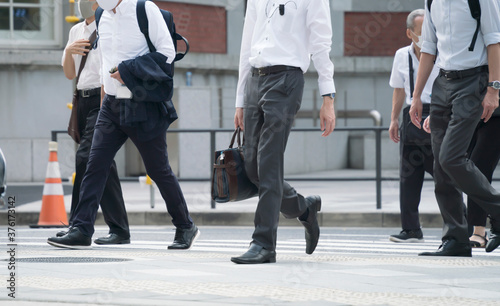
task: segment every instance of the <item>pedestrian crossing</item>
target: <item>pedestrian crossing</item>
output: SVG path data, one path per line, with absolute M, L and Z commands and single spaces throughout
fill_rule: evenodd
M 335 229 L 323 229 L 315 254 L 320 255 L 360 255 L 417 256 L 420 252 L 437 250 L 441 242 L 440 237 L 427 235 L 423 243 L 396 243 L 389 240 L 389 235 L 362 233 L 349 233 L 349 229 L 345 229 L 340 233 L 335 233 Z M 230 227 L 228 235 L 220 235 L 225 231 L 224 227 L 218 227 L 218 233 L 212 235 L 212 230 L 201 229 L 202 233 L 190 251 L 237 255 L 245 252 L 248 248 L 251 236 L 230 233 Z M 159 230 L 131 230 L 131 244 L 125 245 L 92 245 L 92 250 L 125 250 L 164 251 L 173 239 L 174 231 L 165 229 Z M 18 235 L 16 241 L 20 249 L 32 247 L 50 250 L 54 248 L 46 243 L 47 238 L 55 234 L 56 230 L 52 229 L 24 229 Z M 305 248 L 305 240 L 303 236 L 303 230 L 297 228 L 296 235 L 288 233 L 283 237 L 279 237 L 276 249 L 277 254 L 289 255 L 304 254 Z M 473 256 L 481 256 L 500 257 L 500 250 L 488 254 L 482 249 L 473 249 Z M 0 236 L 0 244 L 7 245 L 7 239 Z M 104 234 L 97 231 L 94 238 Z M 154 239 L 152 239 L 152 233 L 154 233 Z

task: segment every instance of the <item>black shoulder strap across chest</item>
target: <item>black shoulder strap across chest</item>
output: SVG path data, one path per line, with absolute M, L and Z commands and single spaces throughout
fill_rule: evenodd
M 481 23 L 480 18 L 481 20 L 481 9 L 480 5 L 479 0 L 468 0 L 468 3 L 472 18 L 476 20 L 477 26 L 476 24 L 476 29 L 469 47 L 469 51 L 473 52 L 477 38 Z M 427 5 L 429 12 L 431 11 L 431 7 L 433 0 L 428 0 Z
M 410 91 L 410 96 L 411 100 L 413 98 L 414 84 L 414 76 L 413 61 L 410 50 L 408 50 L 408 54 L 409 70 Z
M 161 13 L 166 23 L 174 44 L 174 47 L 177 52 L 177 41 L 183 40 L 185 46 L 185 50 L 183 53 L 176 53 L 174 60 L 174 62 L 182 59 L 189 51 L 190 46 L 186 38 L 176 32 L 172 13 L 168 11 L 164 10 L 160 10 Z M 150 52 L 154 52 L 156 49 L 150 39 L 149 34 L 149 26 L 148 19 L 145 6 L 147 0 L 138 0 L 136 8 L 136 11 L 138 23 L 141 32 L 145 36 Z M 97 33 L 98 35 L 98 28 L 100 20 L 104 11 L 101 7 L 98 7 L 95 13 L 95 18 Z

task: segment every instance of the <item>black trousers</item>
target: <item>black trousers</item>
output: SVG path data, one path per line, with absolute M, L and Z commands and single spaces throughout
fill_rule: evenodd
M 400 165 L 400 206 L 402 229 L 407 230 L 415 230 L 420 229 L 419 214 L 418 208 L 420 203 L 422 186 L 423 186 L 425 171 L 433 176 L 433 165 L 434 159 L 431 145 L 413 145 L 405 144 L 401 140 L 400 145 L 401 158 Z
M 89 158 L 95 126 L 100 108 L 100 95 L 93 96 L 84 98 L 80 97 L 77 111 L 79 127 L 81 138 L 80 144 L 76 153 L 75 180 L 72 194 L 72 198 L 70 218 L 70 224 L 73 224 L 74 212 L 79 202 L 81 183 L 83 179 Z M 130 236 L 128 219 L 119 179 L 115 162 L 113 159 L 108 178 L 105 183 L 105 186 L 100 204 L 105 222 L 109 227 L 109 233 L 114 233 L 124 238 L 129 238 Z
M 491 117 L 489 121 L 485 123 L 482 121 L 478 124 L 471 146 L 471 151 L 470 158 L 476 166 L 486 177 L 491 184 L 493 173 L 500 159 L 500 117 Z M 488 214 L 473 200 L 469 198 L 467 202 L 467 220 L 469 225 L 476 226 L 486 226 L 486 223 Z
M 437 77 L 433 86 L 430 123 L 433 152 L 435 160 L 434 169 L 435 193 L 444 222 L 443 239 L 453 239 L 461 243 L 468 243 L 469 239 L 467 221 L 465 215 L 465 207 L 461 191 L 463 191 L 492 217 L 492 226 L 499 228 L 500 224 L 493 224 L 493 220 L 499 220 L 500 214 L 500 193 L 493 188 L 486 177 L 467 156 L 467 151 L 483 110 L 481 105 L 487 90 L 488 73 L 484 72 L 472 76 L 448 81 L 444 76 Z
M 169 166 L 165 133 L 159 133 L 159 136 L 147 141 L 142 141 L 137 135 L 137 128 L 120 125 L 120 100 L 116 100 L 113 96 L 106 95 L 96 123 L 92 146 L 86 171 L 81 185 L 80 200 L 75 210 L 73 224 L 81 230 L 84 235 L 91 236 L 94 232 L 94 224 L 99 202 L 103 194 L 106 179 L 109 175 L 112 162 L 116 153 L 129 137 L 139 150 L 148 174 L 158 187 L 165 202 L 173 223 L 177 228 L 191 228 L 193 223 L 188 211 L 183 194 L 176 177 Z
M 284 181 L 284 153 L 291 128 L 296 114 L 300 107 L 302 98 L 304 82 L 302 70 L 291 70 L 263 76 L 255 75 L 249 77 L 245 92 L 244 118 L 245 156 L 245 168 L 250 180 L 259 188 L 259 200 L 254 219 L 255 229 L 252 237 L 253 242 L 269 250 L 275 250 L 277 237 L 277 230 L 280 211 L 287 218 L 297 218 L 307 210 L 307 205 L 303 196 L 297 193 L 294 188 Z

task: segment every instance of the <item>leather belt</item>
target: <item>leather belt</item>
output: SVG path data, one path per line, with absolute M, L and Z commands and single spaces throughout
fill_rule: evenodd
M 252 75 L 264 76 L 285 71 L 294 70 L 299 70 L 302 68 L 292 66 L 280 65 L 274 65 L 276 66 L 272 66 L 257 68 L 253 68 L 252 71 Z
M 444 76 L 447 80 L 452 80 L 465 78 L 482 72 L 488 72 L 488 66 L 484 65 L 486 66 L 481 66 L 465 70 L 457 70 L 449 71 L 441 69 L 440 70 L 439 75 L 440 77 Z
M 99 87 L 97 88 L 90 89 L 78 90 L 80 97 L 85 98 L 97 95 L 100 95 L 101 92 L 101 88 Z

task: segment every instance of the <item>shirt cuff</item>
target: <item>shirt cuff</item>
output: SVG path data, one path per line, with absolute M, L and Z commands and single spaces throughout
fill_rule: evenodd
M 438 46 L 434 43 L 426 41 L 424 41 L 421 50 L 421 52 L 433 55 L 436 55 L 437 47 Z
M 500 43 L 500 32 L 496 32 L 494 33 L 490 33 L 483 36 L 484 42 L 486 46 L 492 45 L 495 44 Z
M 328 82 L 319 83 L 319 89 L 320 95 L 325 95 L 333 93 L 336 93 L 335 83 L 330 81 Z
M 244 97 L 243 95 L 239 95 L 236 97 L 236 101 L 235 106 L 236 108 L 240 107 L 238 108 L 243 108 L 244 106 Z

